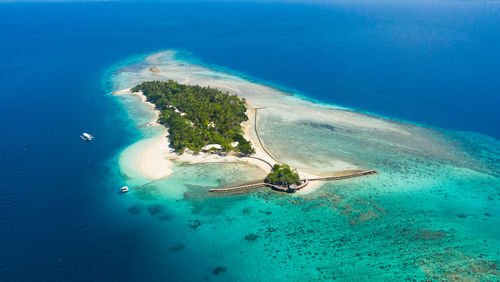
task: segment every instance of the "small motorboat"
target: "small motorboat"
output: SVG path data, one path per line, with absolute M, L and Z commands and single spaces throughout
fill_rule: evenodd
M 126 186 L 123 187 L 119 190 L 123 193 L 130 191 L 128 190 L 130 189 Z
M 90 141 L 94 139 L 95 138 L 91 135 L 87 133 L 84 133 L 80 136 L 82 140 L 86 141 Z

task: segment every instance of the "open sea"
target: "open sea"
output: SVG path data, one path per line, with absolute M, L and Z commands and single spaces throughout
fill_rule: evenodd
M 0 281 L 273 281 L 349 280 L 372 281 L 433 280 L 500 281 L 500 236 L 500 2 L 491 1 L 336 1 L 306 4 L 294 2 L 104 2 L 82 3 L 0 3 Z M 302 155 L 289 156 L 291 163 L 319 152 L 380 171 L 376 176 L 326 184 L 313 193 L 289 196 L 263 190 L 233 197 L 207 197 L 208 188 L 244 180 L 252 168 L 225 164 L 174 166 L 174 176 L 133 193 L 121 194 L 117 188 L 146 182 L 124 173 L 120 158 L 129 145 L 156 133 L 142 126 L 152 115 L 131 98 L 117 98 L 108 94 L 127 83 L 122 79 L 143 63 L 147 56 L 165 50 L 176 50 L 180 66 L 199 65 L 212 70 L 211 76 L 221 72 L 278 88 L 321 105 L 330 104 L 394 120 L 408 128 L 427 128 L 421 136 L 429 136 L 436 146 L 425 150 L 387 145 L 388 136 L 362 136 L 316 124 L 284 122 L 271 115 L 262 116 L 262 137 L 270 149 L 284 156 L 286 149 L 275 140 L 289 139 L 290 145 L 311 148 Z M 79 136 L 84 131 L 97 136 L 93 143 L 82 142 Z M 294 134 L 299 130 L 308 133 L 309 139 Z

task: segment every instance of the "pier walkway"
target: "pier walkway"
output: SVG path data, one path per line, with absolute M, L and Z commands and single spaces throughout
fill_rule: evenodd
M 258 157 L 252 156 L 245 156 L 245 158 L 250 158 L 259 160 L 265 163 L 270 166 L 271 170 L 273 168 L 273 164 L 272 164 L 268 161 L 267 161 L 264 159 Z
M 368 170 L 364 171 L 358 171 L 347 174 L 340 175 L 336 176 L 329 176 L 325 177 L 313 178 L 309 179 L 309 181 L 326 181 L 339 180 L 357 177 L 373 174 L 377 173 L 376 170 Z
M 268 185 L 267 183 L 261 182 L 263 183 L 259 183 L 244 185 L 237 186 L 224 188 L 214 188 L 209 190 L 209 192 L 217 192 L 221 193 L 228 192 L 234 192 L 240 190 L 245 190 L 258 188 L 263 187 Z
M 344 172 L 336 173 L 341 175 L 334 176 L 330 176 L 322 177 L 307 179 L 307 178 L 302 180 L 303 183 L 297 186 L 289 186 L 291 187 L 280 186 L 262 182 L 263 183 L 258 183 L 231 187 L 221 188 L 213 188 L 209 190 L 209 192 L 220 193 L 233 193 L 244 190 L 249 190 L 264 187 L 268 187 L 276 191 L 293 193 L 305 187 L 312 181 L 331 181 L 340 180 L 358 177 L 364 176 L 376 173 L 376 170 L 366 170 L 364 171 L 354 171 L 347 173 Z

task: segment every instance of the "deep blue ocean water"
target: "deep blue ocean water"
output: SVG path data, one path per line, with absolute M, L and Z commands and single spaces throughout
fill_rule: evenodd
M 155 249 L 155 243 L 176 235 L 176 226 L 156 226 L 151 219 L 125 216 L 119 207 L 122 201 L 115 189 L 120 173 L 116 163 L 117 154 L 140 137 L 123 108 L 109 93 L 111 89 L 110 78 L 113 69 L 141 55 L 165 49 L 179 49 L 193 54 L 205 63 L 236 70 L 256 79 L 293 89 L 312 99 L 434 127 L 463 131 L 474 131 L 500 139 L 500 116 L 497 109 L 500 104 L 500 4 L 492 2 L 469 3 L 445 1 L 417 3 L 292 4 L 276 3 L 101 3 L 0 4 L 0 133 L 0 281 L 30 280 L 151 280 L 188 278 L 188 272 L 205 271 L 188 264 L 172 264 L 176 256 L 167 257 Z M 98 142 L 83 144 L 78 136 L 83 131 L 93 132 Z

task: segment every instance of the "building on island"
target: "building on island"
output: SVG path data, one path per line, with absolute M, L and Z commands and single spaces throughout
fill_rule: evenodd
M 222 146 L 219 144 L 209 144 L 203 147 L 202 148 L 203 151 L 208 151 L 213 149 L 220 150 L 222 149 Z

